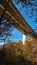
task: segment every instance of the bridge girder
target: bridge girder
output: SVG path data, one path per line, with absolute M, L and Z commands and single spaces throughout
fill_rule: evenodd
M 10 1 L 12 0 L 1 0 L 0 3 L 0 17 L 4 18 L 5 19 L 9 20 L 10 23 L 19 30 L 24 34 L 32 35 L 33 37 L 37 38 L 37 36 L 30 26 L 28 25 L 21 15 L 18 11 L 14 4 Z

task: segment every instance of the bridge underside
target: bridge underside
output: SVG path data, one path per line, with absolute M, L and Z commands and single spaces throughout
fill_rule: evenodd
M 1 0 L 0 3 L 0 19 L 4 19 L 9 20 L 10 23 L 20 31 L 24 34 L 27 34 L 32 36 L 36 38 L 37 38 L 37 36 L 30 26 L 28 25 L 21 15 L 18 11 L 17 9 L 11 1 L 12 0 Z

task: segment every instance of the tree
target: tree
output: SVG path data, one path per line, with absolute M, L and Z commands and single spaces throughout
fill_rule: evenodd
M 14 28 L 11 24 L 11 23 L 8 22 L 10 21 L 3 19 L 1 20 L 0 29 L 0 42 L 4 41 L 4 43 L 7 42 L 5 43 L 9 42 L 9 40 L 10 36 L 14 36 L 13 35 L 11 32 L 15 29 Z
M 34 0 L 18 0 L 18 3 L 21 2 L 25 4 L 30 5 L 37 6 L 37 1 Z M 35 3 L 33 2 L 35 1 Z
M 4 44 L 6 41 L 6 43 L 10 41 L 10 35 L 11 37 L 15 34 L 12 34 L 12 33 L 14 29 L 14 28 L 10 22 L 9 23 L 10 18 L 12 17 L 9 17 L 9 19 L 5 19 L 4 16 L 6 12 L 8 1 L 5 6 L 5 9 L 2 15 L 1 17 L 0 15 L 0 42 L 4 41 Z
M 22 6 L 22 10 L 24 7 L 25 13 L 26 11 L 25 15 L 31 20 L 32 20 L 33 23 L 37 24 L 37 5 L 37 0 L 16 0 L 16 2 L 17 6 L 20 2 Z M 34 29 L 37 33 L 37 25 L 36 26 Z M 20 7 L 20 9 L 21 9 L 21 8 Z M 29 12 L 28 13 L 28 11 L 29 11 Z
M 18 0 L 17 3 L 17 4 L 21 2 L 22 6 L 22 9 L 23 7 L 26 11 L 26 15 L 31 19 L 33 19 L 34 16 L 34 23 L 37 24 L 37 0 Z M 35 30 L 36 32 L 37 29 L 37 25 Z M 29 12 L 28 13 L 28 11 L 29 11 Z

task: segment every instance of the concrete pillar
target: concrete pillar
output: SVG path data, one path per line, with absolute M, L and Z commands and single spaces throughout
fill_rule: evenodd
M 26 39 L 26 35 L 23 34 L 23 46 L 25 43 Z

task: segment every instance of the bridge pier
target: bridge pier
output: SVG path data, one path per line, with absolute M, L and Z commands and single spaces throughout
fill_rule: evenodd
M 23 46 L 25 43 L 26 39 L 26 35 L 23 34 Z
M 26 34 L 25 36 L 23 33 L 23 46 L 26 42 L 26 40 L 31 40 L 31 37 Z

